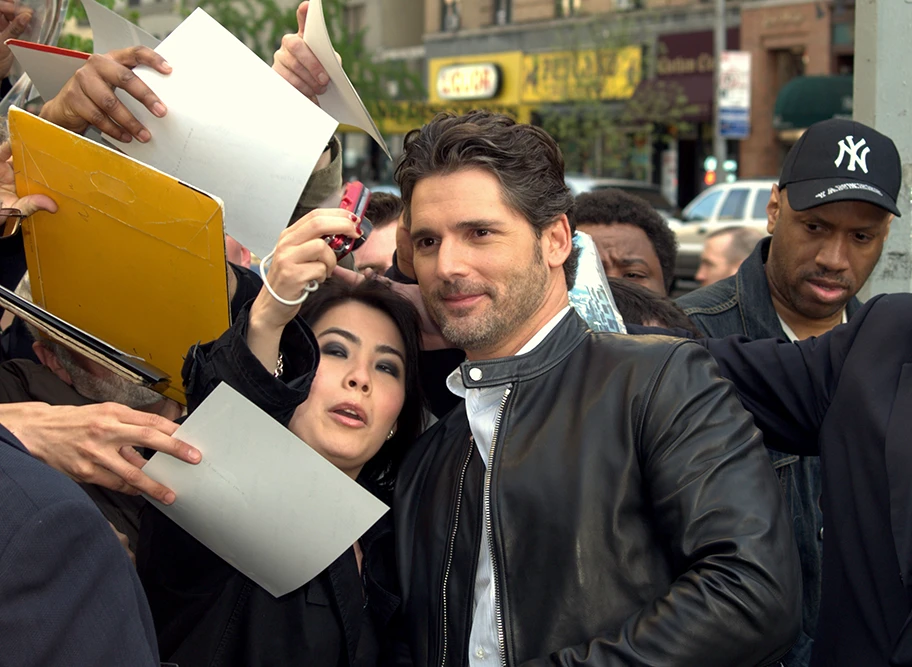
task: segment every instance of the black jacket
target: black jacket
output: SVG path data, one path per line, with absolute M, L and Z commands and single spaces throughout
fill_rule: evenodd
M 759 241 L 750 256 L 743 262 L 735 275 L 681 297 L 676 302 L 707 337 L 718 338 L 734 335 L 742 335 L 754 339 L 778 338 L 788 340 L 773 303 L 765 267 L 769 254 L 771 236 Z M 809 662 L 820 606 L 824 537 L 822 513 L 820 509 L 821 485 L 820 460 L 815 456 L 801 456 L 769 449 L 768 453 L 779 478 L 791 517 L 802 566 L 803 634 L 783 662 L 789 667 L 806 667 Z M 851 318 L 862 305 L 854 296 L 846 305 L 847 318 Z
M 767 664 L 787 651 L 800 626 L 800 573 L 794 541 L 776 479 L 752 421 L 705 351 L 692 342 L 662 337 L 594 334 L 573 311 L 529 355 L 462 365 L 466 387 L 512 385 L 504 403 L 488 486 L 463 405 L 439 422 L 412 448 L 400 471 L 394 503 L 398 562 L 411 661 L 419 666 L 466 665 L 476 565 L 482 536 L 483 496 L 489 487 L 495 579 L 507 665 L 665 665 L 703 667 Z
M 751 342 L 735 338 L 701 341 L 718 360 L 722 373 L 733 380 L 746 407 L 752 412 L 769 446 L 788 453 L 820 456 L 823 476 L 823 517 L 826 539 L 823 555 L 823 580 L 821 606 L 812 661 L 813 667 L 912 666 L 912 410 L 912 295 L 896 294 L 873 298 L 850 321 L 823 336 L 794 344 L 771 340 Z
M 398 603 L 391 518 L 386 516 L 360 540 L 363 553 L 362 578 L 358 573 L 354 552 L 351 547 L 322 573 L 301 588 L 277 599 L 232 567 L 150 505 L 142 519 L 137 565 L 151 606 L 162 655 L 183 667 L 350 666 L 370 667 L 376 664 L 383 652 Z M 319 357 L 313 335 L 300 318 L 287 325 L 281 342 L 285 357 L 284 383 L 267 372 L 246 345 L 248 309 L 242 309 L 231 329 L 215 342 L 192 349 L 185 364 L 184 375 L 191 411 L 223 380 L 286 426 L 298 405 L 306 400 Z

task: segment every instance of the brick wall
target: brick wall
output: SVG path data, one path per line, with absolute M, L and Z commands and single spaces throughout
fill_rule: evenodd
M 741 143 L 740 174 L 742 178 L 773 176 L 778 174 L 786 147 L 780 143 L 772 124 L 777 93 L 794 73 L 789 63 L 791 53 L 798 57 L 803 54 L 804 75 L 823 75 L 831 73 L 831 27 L 829 9 L 824 3 L 809 2 L 788 5 L 780 3 L 774 5 L 745 7 L 742 11 L 741 34 L 741 48 L 752 53 L 751 124 L 751 136 Z

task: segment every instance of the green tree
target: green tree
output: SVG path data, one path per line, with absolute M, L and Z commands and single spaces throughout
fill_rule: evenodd
M 603 100 L 605 79 L 618 76 L 618 52 L 626 47 L 640 48 L 636 35 L 636 28 L 629 19 L 610 14 L 578 23 L 569 29 L 568 45 L 570 74 L 566 79 L 573 82 L 573 90 L 567 89 L 564 100 L 559 103 L 543 105 L 538 112 L 538 123 L 559 141 L 565 157 L 568 172 L 579 172 L 625 178 L 645 179 L 649 165 L 638 163 L 637 156 L 647 155 L 647 151 L 637 150 L 649 146 L 657 139 L 667 139 L 670 132 L 684 131 L 689 127 L 685 119 L 694 111 L 681 85 L 654 80 L 641 83 L 630 98 L 623 100 Z M 632 82 L 638 82 L 645 72 L 628 72 Z M 587 58 L 594 51 L 595 57 Z
M 420 73 L 410 71 L 404 62 L 377 62 L 365 46 L 366 29 L 353 30 L 346 19 L 344 0 L 323 0 L 325 22 L 334 46 L 341 58 L 347 74 L 370 112 L 376 115 L 386 103 L 393 99 L 416 100 L 425 97 Z M 297 32 L 296 6 L 285 9 L 279 7 L 275 0 L 202 0 L 199 5 L 223 26 L 242 41 L 263 60 L 271 65 L 274 52 L 280 47 L 282 38 L 285 34 Z
M 93 40 L 90 38 L 85 38 L 72 33 L 62 33 L 57 43 L 61 47 L 93 54 Z M 66 20 L 75 19 L 79 25 L 88 25 L 88 17 L 84 8 L 80 0 L 70 0 L 67 9 Z M 114 4 L 114 0 L 98 0 L 98 2 L 109 9 L 113 9 Z

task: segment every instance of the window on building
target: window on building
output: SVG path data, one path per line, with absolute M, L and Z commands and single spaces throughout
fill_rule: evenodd
M 343 14 L 343 18 L 346 30 L 348 34 L 353 35 L 357 34 L 365 28 L 365 19 L 366 9 L 364 4 L 359 4 L 349 3 L 344 7 Z
M 582 0 L 556 0 L 556 15 L 559 17 L 571 17 L 579 14 L 581 10 Z
M 136 7 L 140 6 L 141 2 L 141 0 L 128 0 L 127 4 L 128 4 L 129 7 Z
M 493 19 L 495 25 L 506 25 L 510 23 L 512 19 L 512 0 L 495 0 L 494 5 L 494 14 Z
M 445 32 L 451 32 L 459 30 L 461 23 L 461 15 L 460 0 L 442 0 L 442 22 L 441 29 Z

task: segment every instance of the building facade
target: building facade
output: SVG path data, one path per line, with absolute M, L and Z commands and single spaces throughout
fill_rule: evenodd
M 668 198 L 682 205 L 692 198 L 702 185 L 702 163 L 712 149 L 714 3 L 697 0 L 425 0 L 425 40 L 431 107 L 440 108 L 468 103 L 511 113 L 520 120 L 540 124 L 559 139 L 571 172 L 649 181 L 661 184 Z M 443 96 L 453 76 L 469 77 L 497 68 L 501 86 L 486 91 L 484 99 L 476 89 Z M 728 48 L 740 47 L 740 4 L 730 1 L 726 16 Z
M 740 154 L 740 175 L 745 178 L 777 176 L 786 153 L 807 126 L 819 120 L 835 117 L 852 117 L 852 76 L 854 69 L 854 1 L 823 2 L 819 1 L 797 2 L 793 0 L 760 0 L 742 5 L 742 48 L 751 54 L 751 134 L 742 144 Z

